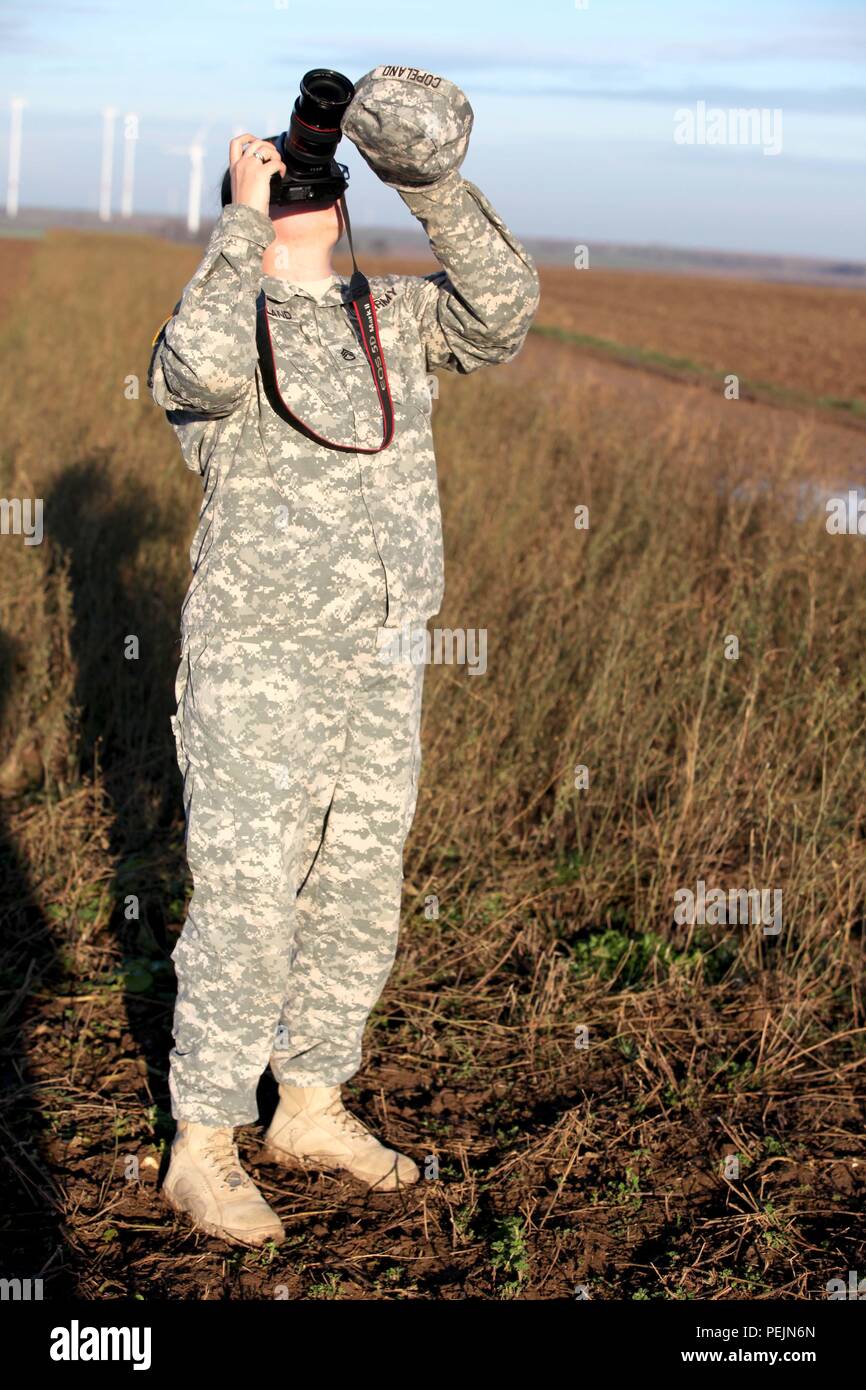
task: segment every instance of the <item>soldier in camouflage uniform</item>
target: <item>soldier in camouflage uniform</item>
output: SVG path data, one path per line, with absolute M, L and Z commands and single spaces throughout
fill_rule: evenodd
M 265 1156 L 280 1162 L 340 1168 L 381 1191 L 416 1180 L 416 1164 L 382 1145 L 342 1105 L 339 1088 L 359 1067 L 364 1026 L 389 974 L 397 944 L 404 846 L 417 798 L 423 664 L 381 660 L 383 640 L 438 613 L 443 593 L 442 541 L 427 374 L 440 369 L 465 373 L 515 356 L 539 302 L 534 263 L 476 186 L 459 175 L 473 117 L 468 101 L 453 84 L 411 68 L 377 68 L 359 83 L 342 129 L 423 225 L 443 271 L 423 278 L 389 275 L 370 281 L 395 413 L 395 439 L 380 453 L 341 452 L 313 442 L 277 416 L 264 395 L 256 348 L 256 315 L 267 308 L 282 398 L 324 438 L 370 449 L 382 440 L 381 413 L 367 362 L 346 309 L 347 286 L 335 277 L 320 287 L 262 271 L 281 225 L 266 193 L 279 153 L 264 141 L 232 142 L 234 202 L 223 210 L 205 254 L 154 354 L 152 392 L 177 433 L 187 466 L 203 478 L 203 504 L 191 552 L 193 576 L 183 608 L 174 733 L 184 784 L 188 860 L 195 888 L 174 960 L 179 984 L 169 1085 L 178 1128 L 164 1194 L 204 1229 L 251 1245 L 282 1237 L 282 1225 L 240 1166 L 231 1129 L 257 1119 L 256 1086 L 268 1062 L 280 1086 L 280 1104 L 266 1139 Z M 325 266 L 341 228 L 335 216 L 324 236 Z

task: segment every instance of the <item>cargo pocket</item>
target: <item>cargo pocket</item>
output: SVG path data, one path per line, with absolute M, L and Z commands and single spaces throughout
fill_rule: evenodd
M 189 1052 L 203 1045 L 207 1038 L 192 1034 L 196 1016 L 186 1003 L 197 997 L 201 998 L 209 988 L 219 984 L 223 971 L 223 952 L 216 948 L 213 941 L 204 938 L 192 918 L 187 918 L 172 954 L 172 959 L 178 984 L 176 1026 L 182 1039 L 177 1045 L 180 1053 Z

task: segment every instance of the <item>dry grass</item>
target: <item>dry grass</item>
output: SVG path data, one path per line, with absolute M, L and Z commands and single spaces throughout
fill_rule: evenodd
M 834 434 L 804 417 L 776 430 L 742 402 L 723 415 L 687 389 L 587 370 L 574 351 L 533 339 L 513 367 L 443 384 L 435 418 L 448 549 L 448 596 L 439 625 L 488 630 L 488 675 L 434 666 L 426 689 L 423 786 L 407 859 L 404 932 L 398 966 L 369 1030 L 365 1066 L 354 1083 L 356 1109 L 441 1174 L 398 1201 L 368 1200 L 338 1181 L 257 1172 L 291 1232 L 289 1245 L 253 1256 L 189 1235 L 163 1209 L 154 1186 L 170 1130 L 165 1073 L 172 994 L 169 953 L 182 919 L 185 888 L 179 794 L 168 727 L 178 611 L 197 496 L 167 426 L 147 399 L 124 399 L 124 377 L 145 372 L 150 333 L 171 305 L 195 255 L 164 243 L 64 235 L 47 239 L 30 264 L 30 294 L 0 326 L 3 495 L 44 496 L 46 541 L 37 548 L 5 536 L 0 547 L 0 610 L 8 676 L 3 689 L 3 990 L 8 1270 L 92 1297 L 460 1297 L 568 1296 L 582 1283 L 593 1298 L 823 1298 L 825 1280 L 862 1267 L 863 924 L 865 899 L 862 616 L 866 550 L 861 537 L 828 537 L 819 514 L 800 518 L 803 484 L 834 472 Z M 751 927 L 675 927 L 673 893 L 701 879 L 718 886 L 782 888 L 785 926 L 778 938 Z M 809 329 L 818 348 L 835 343 L 832 305 Z M 127 633 L 140 635 L 141 661 L 122 659 Z M 143 920 L 125 920 L 125 895 L 139 895 Z M 589 530 L 574 529 L 575 505 L 590 506 Z M 574 790 L 575 765 L 589 768 L 589 789 Z M 739 660 L 724 659 L 728 634 L 739 636 Z M 740 1177 L 725 1176 L 725 1156 L 738 1154 Z M 439 900 L 438 920 L 423 915 L 430 894 Z
M 733 282 L 709 277 L 595 270 L 591 272 L 549 268 L 544 274 L 546 296 L 539 321 L 640 349 L 691 360 L 703 367 L 815 396 L 866 401 L 866 294 L 861 290 L 752 282 Z

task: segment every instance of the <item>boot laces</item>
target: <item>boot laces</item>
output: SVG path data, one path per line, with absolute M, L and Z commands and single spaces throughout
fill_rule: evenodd
M 360 1120 L 345 1109 L 339 1094 L 326 1108 L 324 1113 L 335 1122 L 340 1129 L 351 1137 L 366 1142 L 377 1142 L 375 1138 Z
M 204 1147 L 204 1151 L 213 1163 L 218 1175 L 225 1185 L 232 1189 L 248 1186 L 251 1181 L 241 1167 L 237 1146 L 232 1140 L 231 1131 L 218 1130 Z

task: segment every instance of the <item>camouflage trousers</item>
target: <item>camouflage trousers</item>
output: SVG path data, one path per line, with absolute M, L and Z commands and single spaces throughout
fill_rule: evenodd
M 245 640 L 216 633 L 188 640 L 178 670 L 173 725 L 184 786 L 187 857 L 195 889 L 173 958 L 178 984 L 169 1080 L 174 1118 L 231 1126 L 257 1119 L 256 1087 L 268 1061 L 277 1081 L 300 1086 L 333 1086 L 349 1078 L 359 1067 L 363 1029 L 393 965 L 399 928 L 403 845 L 414 815 L 420 759 L 419 730 L 424 666 L 380 659 L 375 630 L 343 644 L 269 637 Z

